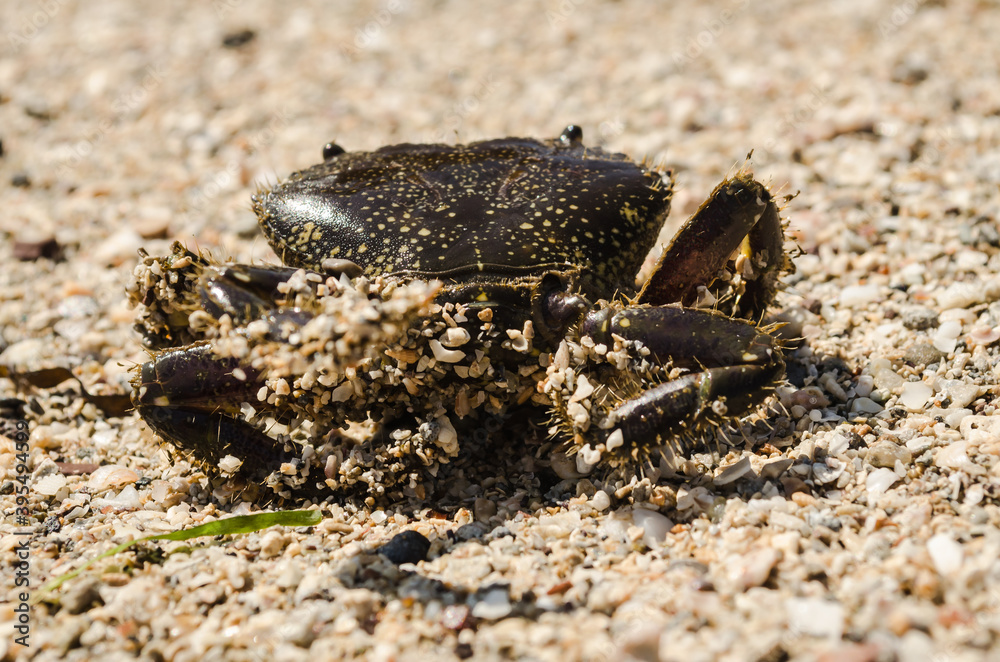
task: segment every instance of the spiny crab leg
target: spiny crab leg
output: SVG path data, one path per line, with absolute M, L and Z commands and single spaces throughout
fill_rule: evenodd
M 714 311 L 665 306 L 626 307 L 613 304 L 587 312 L 579 328 L 583 344 L 610 348 L 625 344 L 642 346 L 642 353 L 652 364 L 680 370 L 682 374 L 653 376 L 651 372 L 643 381 L 665 379 L 661 384 L 638 390 L 622 389 L 597 392 L 578 373 L 572 387 L 549 389 L 564 432 L 573 439 L 570 448 L 578 453 L 578 467 L 582 469 L 597 463 L 603 457 L 613 465 L 630 463 L 654 448 L 679 447 L 719 420 L 747 415 L 762 404 L 784 373 L 784 361 L 777 341 L 750 321 L 727 317 Z M 563 377 L 555 383 L 568 383 Z
M 621 308 L 614 306 L 592 311 L 585 316 L 581 326 L 581 335 L 591 336 L 595 342 L 613 346 L 616 336 L 628 341 L 641 342 L 658 362 L 688 369 L 781 362 L 780 352 L 775 351 L 775 340 L 750 321 L 726 316 L 713 311 L 666 306 Z

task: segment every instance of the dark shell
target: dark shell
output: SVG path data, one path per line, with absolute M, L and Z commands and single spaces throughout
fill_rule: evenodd
M 508 138 L 459 146 L 406 144 L 384 147 L 374 152 L 335 153 L 325 162 L 292 175 L 287 181 L 254 198 L 254 208 L 269 242 L 284 263 L 319 270 L 327 258 L 347 259 L 360 265 L 368 275 L 405 274 L 446 278 L 459 282 L 491 281 L 516 275 L 534 275 L 572 265 L 586 274 L 588 289 L 605 296 L 633 289 L 634 277 L 655 241 L 669 209 L 671 190 L 662 173 L 635 164 L 625 156 L 583 146 L 579 141 Z

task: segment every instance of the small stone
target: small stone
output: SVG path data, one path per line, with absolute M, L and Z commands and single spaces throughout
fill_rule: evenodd
M 134 228 L 139 235 L 145 239 L 163 239 L 169 236 L 170 222 L 171 218 L 167 210 L 163 210 L 162 214 L 151 211 L 147 212 L 146 216 L 135 223 Z
M 900 315 L 903 325 L 907 328 L 913 330 L 924 330 L 938 326 L 939 316 L 937 312 L 925 307 L 910 307 L 902 310 Z
M 872 466 L 893 469 L 897 461 L 901 462 L 905 466 L 910 464 L 912 460 L 912 455 L 906 447 L 898 445 L 892 441 L 882 440 L 877 442 L 868 449 L 867 460 Z
M 952 408 L 964 408 L 976 399 L 980 394 L 980 386 L 959 380 L 946 380 L 940 384 L 940 391 L 950 399 Z
M 933 438 L 925 436 L 918 436 L 906 442 L 906 448 L 910 451 L 912 455 L 918 455 L 933 447 Z
M 60 600 L 61 606 L 70 614 L 79 614 L 89 610 L 92 606 L 103 604 L 103 601 L 98 591 L 99 583 L 97 579 L 83 579 L 66 591 Z
M 870 414 L 876 414 L 882 411 L 883 409 L 882 405 L 867 397 L 856 397 L 852 404 L 851 409 L 852 413 L 857 413 L 865 415 Z
M 849 436 L 843 433 L 837 432 L 830 437 L 827 443 L 827 451 L 830 456 L 838 456 L 844 453 L 850 448 L 851 440 Z
M 891 364 L 887 359 L 881 358 L 877 358 L 872 361 L 868 368 L 869 372 L 873 377 L 876 388 L 887 391 L 891 391 L 903 384 L 904 380 L 900 375 L 894 371 Z
M 479 497 L 474 500 L 473 510 L 476 520 L 483 522 L 487 521 L 497 514 L 498 510 L 496 502 L 490 499 Z
M 53 496 L 66 485 L 67 481 L 66 476 L 61 474 L 50 474 L 38 479 L 32 486 L 35 492 L 44 496 Z
M 724 468 L 720 472 L 713 480 L 714 485 L 718 486 L 722 486 L 730 484 L 738 480 L 752 471 L 750 460 L 747 456 L 735 463 Z
M 866 480 L 866 488 L 868 492 L 869 500 L 875 499 L 895 484 L 900 478 L 893 470 L 885 468 L 879 468 L 869 473 Z
M 963 553 L 962 546 L 946 533 L 940 533 L 931 537 L 927 542 L 927 550 L 938 573 L 942 575 L 950 575 L 960 570 L 963 562 Z
M 837 480 L 844 471 L 844 464 L 839 460 L 829 456 L 824 462 L 817 462 L 812 465 L 813 478 L 816 483 L 822 485 L 828 484 Z
M 858 379 L 855 388 L 856 395 L 863 397 L 868 397 L 874 389 L 874 378 L 870 375 L 861 375 Z
M 970 465 L 971 461 L 968 455 L 968 450 L 969 442 L 965 439 L 960 439 L 940 448 L 935 452 L 934 461 L 935 466 L 954 469 L 960 469 Z
M 644 544 L 648 547 L 652 549 L 662 544 L 673 525 L 670 519 L 656 511 L 639 508 L 632 510 L 632 519 L 634 524 L 642 529 L 642 539 Z
M 760 471 L 760 478 L 764 480 L 773 480 L 778 478 L 793 464 L 795 460 L 791 458 L 781 458 L 776 460 L 769 462 L 762 467 Z
M 288 541 L 286 536 L 279 531 L 269 531 L 261 538 L 260 556 L 265 559 L 277 557 L 281 554 Z
M 143 246 L 144 240 L 136 231 L 130 228 L 124 228 L 114 233 L 95 248 L 90 255 L 91 261 L 100 265 L 119 266 L 127 262 L 134 260 L 138 250 Z
M 788 598 L 785 603 L 791 631 L 802 632 L 817 637 L 825 637 L 833 641 L 839 641 L 842 636 L 845 622 L 844 607 L 838 603 L 820 598 Z
M 598 490 L 591 499 L 591 505 L 595 510 L 602 511 L 607 510 L 611 504 L 610 496 L 603 490 Z
M 737 590 L 744 591 L 751 588 L 763 585 L 767 580 L 774 568 L 781 559 L 783 554 L 778 550 L 760 547 L 740 556 L 730 567 L 729 574 Z
M 821 389 L 815 386 L 808 386 L 792 393 L 791 398 L 792 406 L 800 406 L 807 411 L 828 406 L 831 403 Z
M 442 613 L 440 622 L 445 628 L 453 630 L 459 630 L 465 627 L 469 624 L 469 618 L 470 614 L 469 609 L 466 605 L 462 604 L 450 605 L 445 608 Z
M 417 563 L 426 559 L 431 543 L 426 537 L 416 531 L 408 530 L 400 533 L 375 550 L 395 565 L 400 565 L 404 563 Z
M 512 609 L 509 598 L 509 589 L 505 586 L 495 586 L 486 589 L 483 593 L 482 598 L 473 605 L 472 611 L 472 615 L 478 618 L 489 620 L 497 620 L 506 617 L 511 613 Z
M 222 44 L 224 48 L 232 49 L 236 49 L 248 44 L 256 38 L 256 32 L 251 29 L 245 29 L 228 33 L 222 38 Z
M 957 340 L 962 330 L 962 324 L 957 320 L 950 320 L 941 324 L 932 339 L 933 346 L 938 350 L 946 354 L 954 351 L 957 344 Z
M 50 236 L 34 238 L 15 238 L 12 249 L 13 255 L 16 259 L 23 261 L 33 261 L 44 258 L 47 259 L 55 259 L 61 254 L 61 247 L 55 238 Z
M 455 529 L 455 536 L 458 540 L 463 541 L 471 540 L 481 538 L 487 531 L 487 527 L 480 522 L 474 522 L 460 526 L 456 531 Z
M 949 413 L 944 414 L 944 422 L 951 428 L 956 429 L 960 427 L 962 421 L 967 417 L 973 414 L 972 410 L 965 408 L 954 409 L 944 410 Z
M 974 445 L 981 445 L 1000 441 L 1000 417 L 990 416 L 981 416 L 977 415 L 964 418 L 961 423 L 960 428 L 963 439 Z
M 865 285 L 856 285 L 844 287 L 840 293 L 839 302 L 842 307 L 864 307 L 870 303 L 874 302 L 880 298 L 880 286 L 871 284 Z
M 903 386 L 899 396 L 898 403 L 910 410 L 918 411 L 923 409 L 928 400 L 933 394 L 931 387 L 921 382 L 907 382 Z
M 985 346 L 991 345 L 1000 339 L 1000 327 L 992 327 L 976 326 L 968 333 L 967 340 L 968 344 L 974 346 L 980 345 Z
M 984 289 L 980 282 L 960 281 L 951 284 L 942 291 L 937 293 L 936 299 L 941 309 L 962 308 L 967 308 L 976 304 L 981 303 L 984 299 Z
M 920 365 L 925 366 L 940 362 L 946 358 L 946 354 L 935 346 L 927 343 L 915 343 L 906 350 L 903 358 L 908 364 L 916 366 Z
M 110 488 L 115 487 L 129 483 L 133 483 L 140 478 L 133 470 L 117 465 L 106 465 L 99 468 L 91 474 L 87 484 L 89 489 L 94 493 L 101 492 Z

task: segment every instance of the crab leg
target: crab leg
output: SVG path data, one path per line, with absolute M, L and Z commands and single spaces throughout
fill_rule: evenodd
M 750 322 L 709 311 L 671 307 L 637 307 L 625 309 L 605 308 L 588 313 L 581 324 L 581 334 L 610 347 L 617 337 L 639 342 L 650 351 L 649 357 L 660 364 L 693 370 L 618 403 L 595 418 L 596 428 L 591 427 L 590 437 L 610 450 L 622 447 L 626 456 L 633 456 L 638 449 L 653 448 L 691 438 L 696 429 L 725 416 L 743 416 L 761 404 L 784 373 L 783 357 L 774 339 Z
M 612 347 L 616 337 L 643 343 L 657 362 L 683 368 L 694 369 L 746 365 L 763 365 L 776 364 L 779 370 L 783 364 L 780 352 L 776 347 L 774 338 L 763 332 L 753 323 L 707 310 L 663 306 L 657 307 L 602 308 L 588 312 L 581 325 L 581 335 L 589 335 L 597 343 Z

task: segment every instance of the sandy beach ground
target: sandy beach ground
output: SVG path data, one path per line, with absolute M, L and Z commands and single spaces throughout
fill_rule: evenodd
M 1000 414 L 996 407 L 1000 337 L 1000 88 L 997 41 L 1000 6 L 977 0 L 813 3 L 747 0 L 695 3 L 577 0 L 496 4 L 394 0 L 286 5 L 238 0 L 166 3 L 34 1 L 0 3 L 0 191 L 0 364 L 10 374 L 66 368 L 77 378 L 42 389 L 1 377 L 0 660 L 217 660 L 417 659 L 876 661 L 956 662 L 1000 658 Z M 258 510 L 213 492 L 197 467 L 170 459 L 135 413 L 116 416 L 82 396 L 127 393 L 130 367 L 145 360 L 124 295 L 140 249 L 163 255 L 174 240 L 246 261 L 275 262 L 248 206 L 251 192 L 316 162 L 331 139 L 352 151 L 401 142 L 463 142 L 503 136 L 555 137 L 569 122 L 583 126 L 585 142 L 670 166 L 678 179 L 669 234 L 752 149 L 754 173 L 781 195 L 796 194 L 783 211 L 801 253 L 775 308 L 805 339 L 789 356 L 789 385 L 779 391 L 786 411 L 745 431 L 751 441 L 721 457 L 695 456 L 676 474 L 636 492 L 586 479 L 565 484 L 539 476 L 535 490 L 497 503 L 486 486 L 471 487 L 457 511 L 325 501 L 321 525 L 180 543 L 152 543 L 100 562 L 47 597 L 39 585 L 124 541 Z M 373 551 L 402 531 L 417 531 L 431 542 L 427 560 L 398 566 Z M 30 476 L 25 521 L 16 510 L 19 470 Z M 30 429 L 27 454 L 16 454 L 20 422 Z

